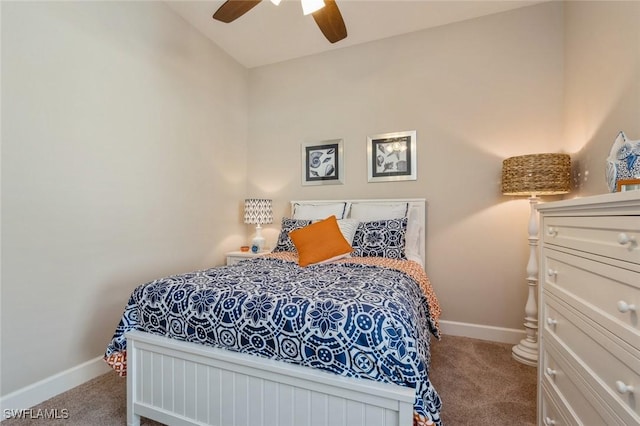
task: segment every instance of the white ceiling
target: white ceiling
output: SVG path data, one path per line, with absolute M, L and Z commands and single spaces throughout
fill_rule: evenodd
M 279 7 L 267 0 L 263 1 L 239 19 L 227 24 L 212 19 L 213 14 L 225 0 L 205 0 L 201 1 L 165 1 L 171 8 L 240 63 L 249 68 L 269 64 L 411 32 L 535 4 L 545 0 L 500 0 L 496 1 L 468 0 L 337 0 L 348 31 L 347 38 L 334 44 L 327 41 L 321 33 L 311 15 L 303 16 L 299 0 L 283 0 Z

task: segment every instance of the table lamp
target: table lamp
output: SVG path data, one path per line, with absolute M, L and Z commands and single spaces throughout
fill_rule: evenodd
M 256 234 L 252 241 L 252 251 L 257 252 L 262 251 L 265 245 L 265 241 L 261 233 L 262 229 L 261 224 L 271 224 L 273 221 L 272 204 L 272 200 L 268 199 L 245 199 L 244 208 L 244 224 L 256 224 Z

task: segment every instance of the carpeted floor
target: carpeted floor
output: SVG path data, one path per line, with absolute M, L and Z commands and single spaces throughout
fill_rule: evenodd
M 442 418 L 446 426 L 464 425 L 527 426 L 536 425 L 536 394 L 537 368 L 518 363 L 511 356 L 511 345 L 453 336 L 443 336 L 442 340 L 432 342 L 432 364 L 430 377 L 443 402 Z
M 442 417 L 444 424 L 448 426 L 464 425 L 521 426 L 535 425 L 536 415 L 536 369 L 519 363 L 511 358 L 511 345 L 453 336 L 444 336 L 441 341 L 432 341 L 431 379 L 443 402 Z M 48 425 L 111 426 L 126 425 L 126 380 L 113 373 L 107 373 L 32 408 L 34 417 L 39 409 L 56 410 L 59 417 L 69 417 L 57 420 L 47 419 L 10 419 L 2 422 L 2 426 Z M 143 419 L 142 425 L 159 425 L 158 423 Z

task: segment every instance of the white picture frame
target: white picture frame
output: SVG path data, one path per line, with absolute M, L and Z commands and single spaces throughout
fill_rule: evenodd
M 367 137 L 368 182 L 383 182 L 413 180 L 417 178 L 416 130 L 397 132 L 380 134 Z
M 303 143 L 301 146 L 301 175 L 302 185 L 336 185 L 344 183 L 344 152 L 342 139 L 335 139 L 312 143 Z

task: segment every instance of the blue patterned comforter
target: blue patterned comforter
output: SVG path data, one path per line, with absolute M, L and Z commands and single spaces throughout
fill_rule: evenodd
M 440 424 L 440 399 L 428 377 L 430 358 L 430 334 L 439 335 L 427 299 L 419 284 L 406 273 L 390 268 L 347 262 L 328 263 L 301 268 L 296 263 L 267 257 L 248 260 L 234 265 L 166 277 L 140 286 L 134 290 L 105 355 L 106 362 L 126 353 L 125 332 L 139 330 L 180 340 L 215 346 L 325 370 L 336 374 L 398 384 L 416 389 L 415 412 Z

